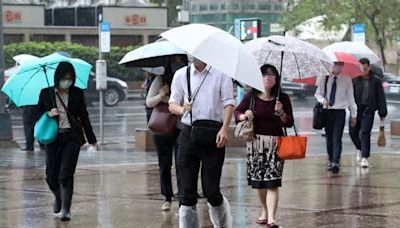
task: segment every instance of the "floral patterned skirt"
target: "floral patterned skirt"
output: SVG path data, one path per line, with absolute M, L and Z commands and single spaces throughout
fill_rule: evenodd
M 264 189 L 280 187 L 281 185 L 282 174 L 283 172 L 284 161 L 278 157 L 278 141 L 279 137 L 277 136 L 256 135 L 255 139 L 247 142 L 247 174 L 248 184 L 253 188 L 260 189 Z

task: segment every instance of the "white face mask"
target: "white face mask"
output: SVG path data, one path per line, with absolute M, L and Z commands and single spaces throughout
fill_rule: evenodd
M 72 86 L 72 80 L 69 80 L 61 79 L 59 83 L 59 86 L 63 89 L 67 89 Z

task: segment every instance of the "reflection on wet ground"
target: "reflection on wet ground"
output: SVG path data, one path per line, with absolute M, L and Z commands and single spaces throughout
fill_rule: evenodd
M 51 208 L 53 198 L 44 180 L 44 154 L 40 152 L 28 153 L 15 150 L 3 150 L 0 154 L 0 227 L 150 227 L 178 227 L 178 203 L 174 200 L 171 212 L 162 213 L 160 208 L 163 201 L 160 192 L 156 153 L 135 152 L 120 149 L 91 153 L 82 150 L 75 178 L 75 191 L 72 208 L 72 222 L 62 223 L 52 217 Z M 357 168 L 354 155 L 343 155 L 341 172 L 335 176 L 325 171 L 324 165 L 326 160 L 326 156 L 313 156 L 303 160 L 285 162 L 283 186 L 280 193 L 280 202 L 278 212 L 278 221 L 284 227 L 398 227 L 400 223 L 400 183 L 399 179 L 400 155 L 379 153 L 373 155 L 370 161 L 372 167 L 368 169 Z M 231 201 L 235 227 L 259 227 L 255 222 L 259 215 L 260 209 L 256 193 L 246 185 L 244 153 L 240 150 L 229 150 L 227 154 L 221 184 L 223 193 Z M 199 204 L 199 215 L 203 227 L 212 227 L 208 217 L 206 201 L 202 199 Z

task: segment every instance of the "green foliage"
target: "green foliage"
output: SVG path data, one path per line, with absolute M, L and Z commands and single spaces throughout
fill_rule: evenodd
M 384 51 L 388 41 L 392 42 L 400 31 L 400 14 L 398 13 L 400 9 L 400 0 L 299 0 L 288 8 L 288 10 L 284 15 L 283 23 L 287 30 L 294 28 L 299 24 L 307 20 L 316 16 L 322 15 L 326 16 L 322 23 L 326 31 L 327 30 L 339 30 L 340 26 L 344 24 L 351 25 L 350 19 L 355 18 L 355 23 L 361 23 L 366 24 L 366 40 L 375 42 L 380 49 L 382 60 L 385 66 L 386 62 Z
M 98 47 L 86 46 L 79 44 L 75 44 L 67 42 L 27 42 L 25 43 L 14 43 L 5 46 L 5 55 L 6 69 L 16 64 L 12 57 L 19 54 L 29 54 L 41 57 L 51 54 L 58 51 L 64 51 L 70 53 L 72 57 L 79 58 L 88 62 L 93 65 L 93 71 L 95 71 L 95 64 L 98 57 Z M 128 52 L 138 47 L 129 46 L 131 47 L 111 47 L 111 52 L 103 55 L 104 59 L 107 61 L 108 75 L 122 79 L 132 81 L 139 80 L 142 76 L 140 70 L 136 68 L 127 68 L 118 64 L 121 58 Z

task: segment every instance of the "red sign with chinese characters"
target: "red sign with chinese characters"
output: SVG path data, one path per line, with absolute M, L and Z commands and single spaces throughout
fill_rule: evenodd
M 128 25 L 134 26 L 135 25 L 145 25 L 147 22 L 146 16 L 143 16 L 135 14 L 133 15 L 125 16 L 125 24 Z
M 4 21 L 8 23 L 20 23 L 22 19 L 22 13 L 18 11 L 14 11 L 8 10 L 4 12 Z

